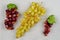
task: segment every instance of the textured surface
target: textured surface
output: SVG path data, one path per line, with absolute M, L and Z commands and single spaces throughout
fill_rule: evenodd
M 0 40 L 16 40 L 14 39 L 19 40 L 60 40 L 60 7 L 59 3 L 60 5 L 60 0 L 0 0 Z M 34 26 L 36 27 L 34 27 L 27 33 L 22 37 L 18 39 L 15 38 L 15 30 L 10 31 L 5 29 L 4 26 L 5 13 L 6 7 L 8 3 L 13 3 L 17 5 L 18 6 L 18 10 L 21 14 L 26 11 L 29 6 L 30 5 L 32 1 L 38 2 L 38 3 L 42 2 L 42 5 L 46 7 L 47 10 L 46 15 L 43 16 L 41 21 L 37 24 Z M 44 29 L 43 26 L 44 21 L 47 17 L 48 16 L 52 14 L 54 14 L 56 18 L 56 22 L 57 20 L 56 24 L 53 25 L 51 29 L 51 31 L 46 38 L 44 35 L 43 32 Z M 20 24 L 19 20 L 23 17 L 19 18 L 18 22 L 16 23 L 15 27 L 19 26 L 19 22 Z

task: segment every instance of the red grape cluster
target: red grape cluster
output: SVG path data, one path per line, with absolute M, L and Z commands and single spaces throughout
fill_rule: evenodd
M 15 8 L 14 8 L 10 10 L 8 8 L 6 11 L 6 18 L 4 24 L 5 22 L 5 27 L 9 30 L 13 30 L 15 28 L 13 26 L 17 20 L 18 15 L 19 15 Z
M 53 24 L 49 24 L 48 21 L 45 21 L 44 26 L 45 27 L 44 32 L 43 32 L 46 37 L 47 35 L 50 31 L 50 29 L 52 25 Z

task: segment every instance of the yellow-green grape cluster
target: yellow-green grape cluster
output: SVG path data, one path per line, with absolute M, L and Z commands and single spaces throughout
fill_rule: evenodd
M 21 25 L 17 28 L 16 33 L 16 38 L 18 38 L 24 35 L 25 32 L 29 31 L 31 27 L 32 27 L 40 20 L 40 16 L 44 15 L 46 11 L 46 9 L 37 3 L 33 2 L 32 3 L 31 5 L 25 13 L 24 12 L 24 17 L 21 22 Z

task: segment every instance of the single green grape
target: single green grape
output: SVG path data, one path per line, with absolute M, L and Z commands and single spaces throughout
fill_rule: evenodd
M 17 10 L 17 6 L 15 4 L 9 3 L 7 6 L 7 7 L 10 11 L 12 8 L 16 8 Z
M 50 15 L 47 20 L 48 22 L 48 23 L 52 24 L 55 23 L 55 19 L 54 15 Z

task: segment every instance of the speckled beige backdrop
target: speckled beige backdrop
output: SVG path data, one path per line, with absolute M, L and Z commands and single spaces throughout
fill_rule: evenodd
M 60 0 L 0 0 L 0 40 L 60 40 Z M 25 9 L 26 11 L 29 6 L 30 6 L 31 2 L 36 2 L 40 3 L 47 9 L 46 14 L 42 17 L 40 18 L 42 18 L 40 22 L 39 20 L 39 23 L 36 24 L 35 27 L 31 28 L 32 29 L 28 32 L 22 37 L 18 39 L 15 38 L 15 30 L 20 24 L 20 20 L 23 16 L 23 12 L 25 12 Z M 19 16 L 19 18 L 17 22 L 14 27 L 15 27 L 15 29 L 11 31 L 5 29 L 4 24 L 5 15 L 5 11 L 7 8 L 7 4 L 9 3 L 13 3 L 17 5 L 18 7 L 18 11 L 20 12 L 21 16 Z M 52 26 L 51 31 L 46 38 L 43 34 L 44 27 L 43 26 L 43 24 L 45 19 L 50 15 L 53 14 L 54 14 L 56 18 L 56 23 Z

